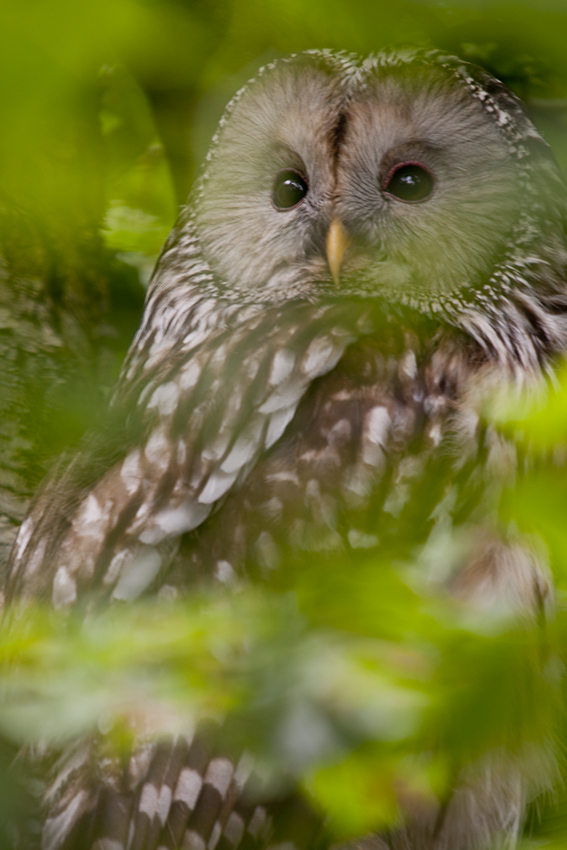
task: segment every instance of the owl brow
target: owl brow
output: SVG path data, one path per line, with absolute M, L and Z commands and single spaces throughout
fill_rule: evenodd
M 275 141 L 269 144 L 269 150 L 281 159 L 282 163 L 282 167 L 295 167 L 306 175 L 306 168 L 302 158 L 296 151 L 283 142 L 279 141 Z
M 410 154 L 417 149 L 423 152 L 439 153 L 445 151 L 445 146 L 422 137 L 415 137 L 406 140 L 402 143 L 391 148 L 391 151 L 401 152 L 403 155 L 406 150 Z
M 414 138 L 407 140 L 400 144 L 392 146 L 384 155 L 382 161 L 386 167 L 390 167 L 398 162 L 418 159 L 425 154 L 438 154 L 444 151 L 444 146 L 429 141 L 425 139 Z

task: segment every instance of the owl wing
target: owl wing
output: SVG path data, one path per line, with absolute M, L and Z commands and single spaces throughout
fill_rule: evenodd
M 158 741 L 138 741 L 126 765 L 117 758 L 102 758 L 93 739 L 77 742 L 61 756 L 53 771 L 53 780 L 43 799 L 49 813 L 42 830 L 42 850 L 145 850 L 188 848 L 195 850 L 251 850 L 268 846 L 275 836 L 281 836 L 299 848 L 313 847 L 322 822 L 297 795 L 289 795 L 279 800 L 271 797 L 269 808 L 260 802 L 267 794 L 247 752 L 228 758 L 218 744 L 219 728 L 211 721 L 205 721 L 195 731 Z
M 129 377 L 130 399 L 118 405 L 118 415 L 135 419 L 140 436 L 101 476 L 84 485 L 84 478 L 103 463 L 87 453 L 44 488 L 19 533 L 9 593 L 26 598 L 49 595 L 56 607 L 69 605 L 88 591 L 119 600 L 128 600 L 164 581 L 171 541 L 202 524 L 217 505 L 241 485 L 262 456 L 269 457 L 314 381 L 332 371 L 350 343 L 375 329 L 376 309 L 362 302 L 320 305 L 298 302 L 254 312 L 187 349 L 183 343 L 148 368 L 149 355 L 155 339 L 147 338 L 142 355 L 129 361 L 140 373 Z M 174 742 L 141 742 L 125 767 L 108 761 L 102 769 L 93 739 L 78 742 L 58 760 L 45 800 L 49 814 L 43 828 L 43 849 L 102 846 L 143 848 L 216 845 L 252 847 L 273 831 L 277 807 L 269 812 L 250 802 L 245 788 L 249 776 L 240 762 L 217 755 L 210 740 L 188 734 Z M 282 818 L 313 838 L 320 824 L 297 798 L 282 800 L 282 811 L 296 813 Z M 106 439 L 99 453 L 104 457 Z
M 8 588 L 8 597 L 49 597 L 57 608 L 71 604 L 87 590 L 117 599 L 130 599 L 155 586 L 167 571 L 171 541 L 201 525 L 228 493 L 241 486 L 259 459 L 279 441 L 312 381 L 334 369 L 349 343 L 372 328 L 372 313 L 363 303 L 316 305 L 305 302 L 294 302 L 264 310 L 254 308 L 246 319 L 221 328 L 187 350 L 182 342 L 147 367 L 148 356 L 137 358 L 144 363 L 143 376 L 131 381 L 129 396 L 113 406 L 113 433 L 105 432 L 96 449 L 85 451 L 48 483 L 23 524 L 16 543 Z M 158 345 L 147 339 L 144 355 Z
M 41 582 L 47 569 L 55 605 L 72 603 L 78 594 L 102 587 L 106 596 L 129 600 L 165 576 L 147 565 L 174 537 L 197 528 L 223 499 L 220 530 L 213 525 L 196 547 L 212 568 L 215 538 L 229 541 L 234 537 L 231 516 L 235 505 L 247 504 L 233 522 L 253 525 L 266 496 L 281 500 L 300 519 L 313 505 L 314 536 L 322 536 L 318 518 L 329 519 L 324 507 L 343 485 L 362 503 L 392 465 L 383 461 L 389 451 L 402 453 L 421 427 L 423 369 L 419 370 L 402 331 L 374 305 L 357 301 L 324 305 L 292 303 L 257 314 L 175 357 L 175 350 L 156 365 L 134 395 L 137 415 L 146 423 L 143 440 L 129 450 L 82 495 L 59 542 L 51 508 L 63 483 L 47 488 L 29 517 L 36 524 L 15 565 L 24 567 L 19 580 L 28 586 L 32 557 L 43 559 Z M 155 850 L 159 847 L 249 849 L 285 839 L 299 848 L 314 847 L 321 832 L 320 818 L 295 794 L 262 806 L 263 789 L 246 753 L 227 758 L 210 727 L 167 741 L 139 741 L 126 764 L 99 754 L 100 739 L 82 739 L 60 755 L 44 800 L 48 815 L 43 827 L 43 850 L 82 848 Z M 282 493 L 294 476 L 300 486 L 300 495 Z M 339 482 L 335 463 L 337 452 L 345 473 Z M 120 558 L 120 569 L 109 582 L 106 576 Z M 290 529 L 294 517 L 285 516 L 279 526 Z M 64 595 L 71 579 L 75 582 L 72 594 Z M 50 533 L 49 549 L 38 548 Z M 315 480 L 320 485 L 318 497 L 313 492 Z M 381 341 L 372 343 L 381 327 Z

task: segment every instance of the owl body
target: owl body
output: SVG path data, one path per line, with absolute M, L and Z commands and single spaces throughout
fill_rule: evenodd
M 455 575 L 439 567 L 448 588 L 482 605 L 504 600 L 515 610 L 535 610 L 547 592 L 545 580 L 531 555 L 493 537 L 487 512 L 495 489 L 514 475 L 513 448 L 482 420 L 486 395 L 512 383 L 518 389 L 541 380 L 567 345 L 565 191 L 550 152 L 512 94 L 482 71 L 438 53 L 386 53 L 364 60 L 322 52 L 309 53 L 270 65 L 234 98 L 219 126 L 201 180 L 162 253 L 149 291 L 144 316 L 113 395 L 108 430 L 48 481 L 19 531 L 6 593 L 9 598 L 48 598 L 57 609 L 126 602 L 146 594 L 183 595 L 203 581 L 266 580 L 311 552 L 350 557 L 383 547 L 406 551 L 426 542 L 437 522 L 478 528 L 476 549 Z M 93 770 L 90 748 L 66 756 L 47 795 L 43 850 L 85 846 L 127 848 L 240 846 L 288 840 L 274 825 L 279 819 L 261 806 L 241 806 L 244 773 L 196 737 L 192 744 L 152 745 L 120 771 Z M 408 814 L 407 825 L 383 840 L 392 848 L 481 848 L 498 832 L 513 846 L 526 793 L 523 776 L 488 762 L 464 774 L 442 812 Z M 303 829 L 303 845 L 316 845 L 317 825 Z M 285 807 L 284 828 L 296 818 Z

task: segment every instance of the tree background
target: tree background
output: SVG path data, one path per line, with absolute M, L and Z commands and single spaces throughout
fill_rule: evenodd
M 73 449 L 104 412 L 106 400 L 141 314 L 145 288 L 161 245 L 186 198 L 227 100 L 261 65 L 275 57 L 314 47 L 366 54 L 388 46 L 438 47 L 484 66 L 523 98 L 563 169 L 567 170 L 567 4 L 562 0 L 530 2 L 308 0 L 5 0 L 0 10 L 0 562 L 2 567 L 30 496 L 60 454 Z M 160 703 L 159 724 L 169 726 L 162 703 L 234 713 L 239 736 L 252 725 L 264 759 L 304 785 L 307 794 L 331 814 L 336 836 L 349 837 L 392 821 L 402 795 L 439 793 L 451 783 L 452 762 L 498 745 L 518 755 L 528 743 L 560 752 L 565 722 L 563 683 L 566 623 L 561 605 L 567 561 L 565 472 L 552 461 L 567 440 L 567 401 L 561 391 L 532 410 L 509 408 L 488 414 L 539 458 L 530 475 L 499 499 L 499 521 L 537 539 L 556 575 L 560 605 L 542 646 L 541 630 L 497 614 L 487 623 L 465 621 L 434 594 L 423 598 L 402 569 L 376 569 L 376 558 L 362 565 L 357 581 L 346 582 L 340 561 L 322 589 L 318 564 L 272 595 L 245 594 L 236 602 L 213 598 L 163 613 L 137 609 L 81 632 L 41 611 L 19 621 L 0 646 L 3 669 L 0 726 L 6 739 L 0 754 L 6 772 L 18 745 L 43 738 L 57 742 L 100 725 L 102 715 L 112 714 L 117 747 L 125 745 L 127 705 L 144 700 Z M 525 846 L 567 847 L 566 804 L 561 791 L 538 797 L 530 815 Z M 300 760 L 290 742 L 298 729 L 331 731 Z M 5 772 L 0 819 L 28 802 Z M 368 704 L 379 708 L 380 722 L 368 722 Z

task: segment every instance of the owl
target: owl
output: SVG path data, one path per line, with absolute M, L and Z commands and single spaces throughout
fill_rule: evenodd
M 142 320 L 113 393 L 105 432 L 91 437 L 77 457 L 57 468 L 36 498 L 15 542 L 5 600 L 42 598 L 63 611 L 82 605 L 86 612 L 148 596 L 181 596 L 204 583 L 261 582 L 316 552 L 323 557 L 376 550 L 412 530 L 412 545 L 426 542 L 436 522 L 473 523 L 477 539 L 469 557 L 446 581 L 448 591 L 481 608 L 498 602 L 529 613 L 543 608 L 549 591 L 546 577 L 531 553 L 483 528 L 481 505 L 491 486 L 514 467 L 513 453 L 481 419 L 486 395 L 510 385 L 520 389 L 538 381 L 567 348 L 566 193 L 552 154 L 514 95 L 488 73 L 437 51 L 382 52 L 365 59 L 315 50 L 267 65 L 230 102 L 212 141 L 201 178 L 161 254 L 150 286 Z M 207 729 L 174 742 L 146 742 L 126 763 L 94 766 L 87 743 L 62 754 L 45 794 L 42 850 L 188 848 L 234 850 L 291 842 L 301 849 L 320 844 L 320 824 L 298 797 L 257 805 L 245 792 L 251 768 L 217 748 Z M 449 799 L 425 811 L 408 811 L 404 824 L 368 842 L 392 850 L 462 850 L 485 847 L 496 834 L 511 848 L 522 822 L 527 787 L 521 773 L 490 761 L 463 772 Z

